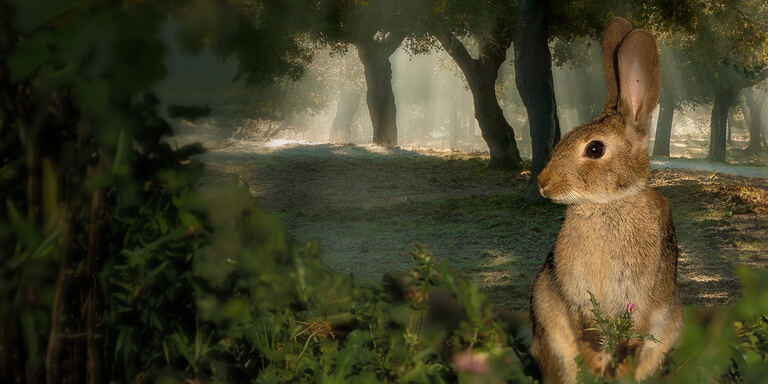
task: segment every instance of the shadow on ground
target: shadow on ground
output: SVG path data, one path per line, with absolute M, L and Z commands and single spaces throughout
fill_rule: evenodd
M 502 172 L 486 170 L 487 155 L 457 152 L 437 152 L 348 145 L 298 145 L 273 147 L 243 143 L 209 153 L 204 158 L 209 165 L 204 183 L 216 183 L 217 178 L 235 175 L 246 184 L 266 209 L 279 215 L 299 243 L 316 239 L 321 243 L 323 260 L 333 269 L 341 273 L 349 273 L 362 282 L 378 281 L 384 272 L 409 270 L 411 266 L 409 251 L 415 241 L 426 245 L 438 256 L 465 273 L 487 293 L 492 300 L 509 309 L 526 309 L 532 280 L 555 240 L 564 215 L 564 207 L 551 204 L 529 207 L 517 202 L 528 181 L 528 172 Z M 736 262 L 764 269 L 768 263 L 768 182 L 764 179 L 725 175 L 702 171 L 665 169 L 653 171 L 651 181 L 671 202 L 678 233 L 681 253 L 679 279 L 683 301 L 688 304 L 706 305 L 726 303 L 739 295 L 739 285 L 731 269 Z

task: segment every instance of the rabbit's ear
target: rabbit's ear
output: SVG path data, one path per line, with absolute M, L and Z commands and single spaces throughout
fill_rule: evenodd
M 603 59 L 606 78 L 607 97 L 604 107 L 604 111 L 617 108 L 618 99 L 617 66 L 616 64 L 618 47 L 626 36 L 632 31 L 632 24 L 627 20 L 620 17 L 615 17 L 610 24 L 604 31 L 602 42 L 603 50 Z
M 659 98 L 661 78 L 656 40 L 650 33 L 642 30 L 636 30 L 627 35 L 619 47 L 618 57 L 619 99 L 618 111 L 623 117 L 626 124 L 632 127 L 635 134 L 647 144 L 648 123 Z

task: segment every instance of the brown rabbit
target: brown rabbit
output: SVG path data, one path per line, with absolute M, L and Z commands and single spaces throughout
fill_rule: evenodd
M 567 204 L 566 218 L 555 245 L 533 283 L 531 302 L 531 318 L 533 326 L 532 354 L 540 367 L 545 383 L 577 382 L 577 359 L 579 354 L 594 372 L 609 376 L 620 376 L 629 372 L 628 356 L 635 361 L 635 378 L 641 380 L 655 373 L 662 364 L 665 354 L 675 345 L 683 327 L 681 306 L 676 283 L 678 248 L 669 205 L 662 195 L 648 186 L 649 158 L 647 151 L 650 118 L 659 98 L 660 72 L 656 41 L 649 32 L 633 29 L 627 20 L 616 17 L 604 33 L 603 46 L 607 88 L 607 97 L 602 116 L 566 134 L 556 146 L 551 160 L 539 176 L 540 194 L 554 201 Z M 620 364 L 612 370 L 607 352 L 600 352 L 598 334 L 587 329 L 595 325 L 589 298 L 589 292 L 593 293 L 605 314 L 615 318 L 628 310 L 628 304 L 633 303 L 632 315 L 639 333 L 654 335 L 658 341 L 633 341 L 619 348 Z

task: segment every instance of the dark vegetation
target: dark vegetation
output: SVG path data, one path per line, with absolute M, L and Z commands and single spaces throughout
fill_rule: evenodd
M 579 37 L 596 36 L 613 13 L 604 2 L 585 1 L 577 9 L 564 2 L 315 1 L 309 8 L 305 1 L 5 1 L 0 6 L 0 382 L 18 383 L 189 382 L 532 382 L 537 374 L 527 353 L 528 328 L 524 306 L 527 284 L 559 225 L 561 207 L 531 204 L 526 191 L 560 133 L 548 75 L 551 40 L 565 47 Z M 653 182 L 673 203 L 681 238 L 681 285 L 688 304 L 732 304 L 713 308 L 687 308 L 685 333 L 659 382 L 756 382 L 766 376 L 768 275 L 759 269 L 765 261 L 766 180 L 699 172 L 667 170 L 654 173 Z M 173 146 L 173 130 L 159 115 L 163 103 L 150 91 L 164 77 L 162 27 L 169 19 L 179 25 L 176 41 L 189 53 L 207 48 L 219 59 L 238 57 L 235 79 L 254 89 L 257 114 L 272 121 L 288 120 L 295 111 L 321 102 L 322 97 L 295 97 L 290 86 L 302 77 L 320 46 L 342 52 L 354 45 L 364 67 L 367 105 L 373 126 L 372 139 L 387 156 L 257 156 L 253 165 L 219 150 L 204 158 L 202 145 Z M 747 0 L 735 2 L 615 2 L 614 6 L 660 34 L 678 32 L 689 38 L 677 44 L 712 87 L 702 98 L 714 102 L 709 158 L 725 160 L 729 109 L 739 91 L 757 85 L 765 75 L 765 3 Z M 447 159 L 396 152 L 397 135 L 389 56 L 404 41 L 414 55 L 442 47 L 458 53 L 469 38 L 485 53 L 461 69 L 470 84 L 476 76 L 475 114 L 490 149 L 489 157 Z M 498 115 L 498 98 L 489 96 L 507 49 L 523 31 L 537 34 L 530 47 L 518 42 L 515 54 L 523 76 L 540 70 L 542 94 L 520 92 L 530 118 L 533 165 L 520 162 L 511 125 Z M 326 230 L 335 226 L 364 241 L 352 244 L 309 241 L 307 227 Z M 371 264 L 370 252 L 382 255 L 367 279 L 357 280 L 342 270 L 357 254 L 359 266 Z M 326 167 L 350 173 L 326 191 L 316 179 Z M 196 108 L 176 110 L 186 119 L 206 112 Z M 748 151 L 761 152 L 762 140 L 751 140 Z M 730 273 L 732 263 L 753 267 L 739 269 L 738 280 Z M 705 50 L 735 47 L 718 55 L 701 55 Z M 745 28 L 730 28 L 722 20 L 748 23 Z M 261 210 L 255 196 L 278 217 Z M 357 171 L 377 178 L 351 178 Z M 458 259 L 463 274 L 448 265 Z M 585 371 L 584 381 L 602 381 Z M 477 252 L 488 244 L 499 252 Z M 327 149 L 357 151 L 353 146 Z
M 167 108 L 167 114 L 169 118 L 182 118 L 187 120 L 192 121 L 209 116 L 211 111 L 210 107 L 206 106 L 187 106 L 171 104 Z

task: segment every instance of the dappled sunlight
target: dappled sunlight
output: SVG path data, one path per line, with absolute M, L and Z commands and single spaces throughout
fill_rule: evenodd
M 683 302 L 699 305 L 726 304 L 740 295 L 740 288 L 734 274 L 734 269 L 738 264 L 759 268 L 768 268 L 768 239 L 766 235 L 768 217 L 763 213 L 767 202 L 760 198 L 768 194 L 768 179 L 730 175 L 708 171 L 686 171 L 670 169 L 660 169 L 651 174 L 651 184 L 660 190 L 671 203 L 680 250 L 679 265 L 679 277 L 680 291 Z M 750 170 L 758 167 L 743 167 Z
M 698 283 L 707 283 L 724 281 L 722 277 L 718 275 L 697 275 L 690 277 L 690 279 Z
M 717 162 L 713 162 L 705 160 L 697 160 L 678 158 L 651 158 L 651 165 L 652 169 L 678 168 L 706 171 L 720 172 L 744 176 L 768 178 L 768 167 L 730 164 L 726 164 Z
M 280 148 L 288 146 L 305 145 L 312 145 L 319 144 L 303 140 L 279 139 L 273 139 L 268 141 L 264 142 L 264 147 L 271 148 Z

